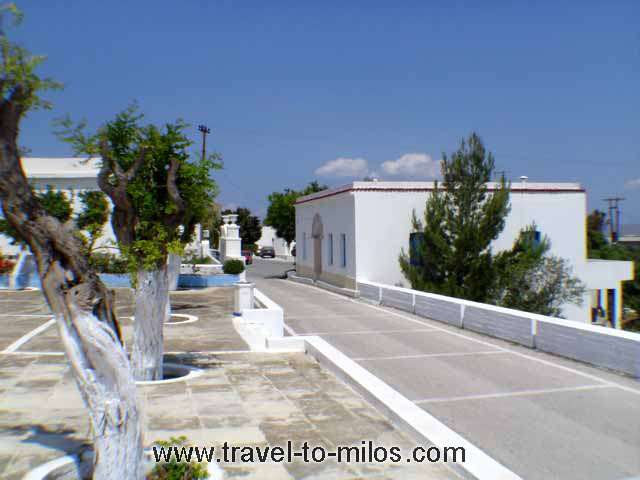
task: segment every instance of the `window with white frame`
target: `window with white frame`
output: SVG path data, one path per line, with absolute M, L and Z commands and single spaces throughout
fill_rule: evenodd
M 328 237 L 328 262 L 329 266 L 334 264 L 334 259 L 333 238 L 333 234 L 329 232 Z
M 341 235 L 340 233 L 340 241 L 341 265 L 342 267 L 346 267 L 347 263 L 346 246 L 346 234 L 342 233 Z

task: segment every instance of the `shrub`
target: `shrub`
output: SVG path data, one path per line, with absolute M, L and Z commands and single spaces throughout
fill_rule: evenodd
M 198 256 L 187 256 L 187 257 L 183 259 L 182 263 L 194 265 L 205 264 L 211 264 L 213 263 L 213 259 L 211 257 L 205 256 L 202 257 Z
M 124 274 L 129 272 L 126 259 L 112 254 L 104 253 L 94 253 L 89 257 L 89 262 L 92 268 L 99 273 Z
M 226 274 L 238 274 L 242 273 L 245 269 L 244 262 L 241 260 L 236 259 L 232 259 L 224 262 L 223 267 L 223 272 Z
M 170 462 L 157 464 L 147 476 L 147 480 L 199 480 L 209 478 L 207 470 L 205 465 L 198 463 L 178 462 L 172 454 Z M 161 447 L 166 450 L 175 446 L 179 449 L 187 445 L 187 439 L 184 435 L 179 437 L 172 437 L 167 441 L 160 441 L 156 443 L 157 447 Z

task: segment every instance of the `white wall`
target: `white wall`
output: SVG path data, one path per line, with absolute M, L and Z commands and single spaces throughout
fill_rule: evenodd
M 255 243 L 260 247 L 269 246 L 274 247 L 276 256 L 291 256 L 290 247 L 283 238 L 277 236 L 276 230 L 272 227 L 264 225 L 263 224 L 262 229 L 261 238 Z
M 587 290 L 599 288 L 614 288 L 620 291 L 620 281 L 632 278 L 632 267 L 630 262 L 586 262 L 586 196 L 585 191 L 557 192 L 541 190 L 512 191 L 510 196 L 511 210 L 506 220 L 504 230 L 491 246 L 494 252 L 511 248 L 521 229 L 534 222 L 542 235 L 547 235 L 551 243 L 550 253 L 568 259 L 576 276 L 585 282 Z M 409 235 L 412 230 L 411 213 L 414 209 L 418 218 L 423 219 L 425 204 L 430 192 L 417 189 L 420 184 L 408 185 L 416 188 L 402 188 L 383 190 L 385 182 L 379 182 L 373 189 L 354 190 L 357 245 L 356 254 L 357 280 L 365 280 L 398 286 L 411 287 L 399 268 L 398 256 L 403 249 L 408 253 L 409 247 Z M 568 318 L 590 323 L 589 291 L 582 306 L 566 305 L 563 313 Z M 355 187 L 363 188 L 360 182 Z
M 350 193 L 345 193 L 334 196 L 296 205 L 296 264 L 313 269 L 314 255 L 314 242 L 311 236 L 314 215 L 318 213 L 322 219 L 324 236 L 321 243 L 322 253 L 322 271 L 331 274 L 350 277 L 355 280 L 356 274 L 354 204 L 354 196 Z M 340 252 L 340 233 L 346 234 L 346 250 L 347 266 L 342 268 Z M 329 233 L 333 233 L 334 249 L 334 260 L 333 265 L 329 265 L 328 238 Z M 306 233 L 306 258 L 303 258 L 303 233 Z
M 73 195 L 73 214 L 74 216 L 82 210 L 82 204 L 79 195 L 81 192 L 89 190 L 91 191 L 99 189 L 97 183 L 96 178 L 77 177 L 75 178 L 46 178 L 28 179 L 36 191 L 44 192 L 49 184 L 55 190 L 65 191 L 69 199 Z M 100 248 L 101 252 L 117 253 L 117 250 L 110 248 L 105 248 L 114 244 L 115 236 L 109 219 L 103 230 L 103 235 L 96 243 L 95 248 Z M 0 234 L 0 251 L 5 255 L 17 255 L 20 246 L 10 245 L 10 238 Z M 110 201 L 107 197 L 111 210 L 112 206 Z

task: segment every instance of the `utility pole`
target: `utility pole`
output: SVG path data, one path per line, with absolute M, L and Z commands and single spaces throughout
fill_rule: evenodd
M 210 134 L 211 132 L 210 128 L 203 124 L 202 124 L 198 126 L 198 130 L 202 133 L 202 159 L 204 160 L 206 157 L 206 138 L 207 134 Z
M 611 197 L 603 199 L 609 204 L 608 208 L 610 237 L 612 243 L 616 243 L 618 241 L 620 230 L 620 213 L 619 202 L 626 199 L 622 197 Z M 614 218 L 614 210 L 615 212 L 615 221 Z

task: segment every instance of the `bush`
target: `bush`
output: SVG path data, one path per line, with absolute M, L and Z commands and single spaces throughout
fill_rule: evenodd
M 245 269 L 244 262 L 241 260 L 235 259 L 231 259 L 233 260 L 228 260 L 224 262 L 223 267 L 223 272 L 226 274 L 238 274 L 242 273 Z
M 182 263 L 193 265 L 206 264 L 210 264 L 214 263 L 212 258 L 207 256 L 200 257 L 198 256 L 187 256 L 187 257 L 183 259 Z
M 199 480 L 209 478 L 205 464 L 195 463 L 177 462 L 172 454 L 170 462 L 158 464 L 154 467 L 150 474 L 147 475 L 147 480 Z M 162 447 L 166 450 L 175 446 L 179 449 L 187 445 L 187 438 L 184 436 L 170 438 L 169 441 L 160 441 L 156 443 L 157 447 Z
M 94 270 L 99 273 L 121 274 L 129 273 L 127 261 L 123 258 L 112 254 L 100 253 L 93 253 L 89 259 L 89 263 Z

